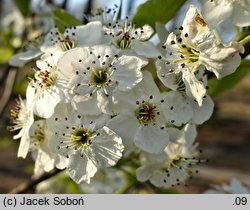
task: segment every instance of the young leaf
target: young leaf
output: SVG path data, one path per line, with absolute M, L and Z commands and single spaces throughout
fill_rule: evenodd
M 234 73 L 223 78 L 219 80 L 216 78 L 209 80 L 209 85 L 208 94 L 212 96 L 215 96 L 223 92 L 228 90 L 238 83 L 242 79 L 249 73 L 250 73 L 250 60 L 242 60 L 241 64 L 238 68 Z
M 23 1 L 19 0 L 13 0 L 13 2 L 20 11 L 24 17 L 28 16 L 30 8 L 30 0 L 21 0 Z
M 65 28 L 66 27 L 82 25 L 83 23 L 79 20 L 62 9 L 57 9 L 59 10 L 54 10 L 53 13 L 54 23 L 58 28 L 61 33 L 63 33 Z
M 133 21 L 134 22 L 139 26 L 144 26 L 142 25 L 148 24 L 155 29 L 155 23 L 158 22 L 162 23 L 166 23 L 174 17 L 178 11 L 185 1 L 186 0 L 148 0 L 148 1 L 138 7 L 137 13 L 135 15 Z

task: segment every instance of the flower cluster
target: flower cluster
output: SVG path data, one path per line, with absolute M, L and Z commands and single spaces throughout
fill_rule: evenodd
M 231 42 L 226 45 L 217 41 L 200 13 L 196 7 L 191 6 L 181 26 L 165 38 L 166 42 L 160 47 L 155 46 L 149 39 L 153 34 L 153 29 L 148 25 L 138 28 L 128 19 L 115 21 L 113 12 L 102 11 L 86 25 L 65 28 L 63 33 L 56 28 L 52 29 L 41 42 L 24 52 L 15 55 L 10 62 L 11 65 L 21 66 L 30 61 L 35 60 L 34 75 L 29 83 L 25 100 L 19 99 L 16 108 L 11 111 L 12 123 L 12 130 L 21 130 L 14 138 L 21 138 L 18 156 L 25 158 L 30 150 L 35 161 L 35 175 L 57 168 L 66 169 L 70 177 L 77 183 L 84 181 L 88 184 L 98 170 L 107 167 L 115 166 L 122 157 L 127 160 L 134 158 L 137 179 L 142 182 L 148 180 L 155 186 L 168 188 L 185 182 L 195 171 L 192 166 L 206 161 L 199 158 L 200 151 L 195 143 L 196 133 L 196 127 L 209 119 L 213 111 L 213 101 L 207 94 L 207 71 L 213 72 L 218 79 L 234 72 L 241 62 L 240 54 L 244 50 L 243 46 L 236 42 Z M 148 64 L 153 61 L 156 70 L 152 70 Z

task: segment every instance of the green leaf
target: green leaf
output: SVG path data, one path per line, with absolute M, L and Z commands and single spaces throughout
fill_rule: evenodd
M 219 80 L 216 78 L 209 80 L 209 85 L 208 94 L 212 96 L 215 96 L 222 93 L 223 92 L 228 90 L 234 86 L 249 73 L 250 73 L 250 60 L 242 60 L 241 64 L 238 68 L 234 73 L 223 78 Z
M 135 15 L 133 21 L 134 22 L 139 26 L 144 26 L 142 25 L 148 24 L 155 29 L 155 23 L 158 22 L 162 23 L 166 23 L 174 17 L 179 9 L 184 4 L 185 0 L 148 0 L 148 1 L 138 7 L 137 13 Z
M 53 13 L 54 23 L 58 28 L 61 33 L 63 33 L 65 28 L 66 27 L 82 25 L 84 24 L 79 20 L 62 9 L 57 9 L 59 10 L 54 10 Z
M 120 4 L 117 16 L 118 21 L 120 19 L 121 19 L 122 12 L 122 8 L 123 4 L 122 5 L 122 0 L 120 0 Z
M 12 48 L 6 47 L 1 47 L 0 50 L 0 64 L 3 64 L 8 63 L 9 60 L 12 56 L 14 52 Z
M 13 0 L 13 2 L 20 11 L 24 17 L 28 16 L 28 15 L 30 11 L 30 0 Z

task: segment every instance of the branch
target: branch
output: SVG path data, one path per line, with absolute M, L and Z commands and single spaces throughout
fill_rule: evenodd
M 50 172 L 42 174 L 40 177 L 31 179 L 29 182 L 26 182 L 21 184 L 15 188 L 10 191 L 9 194 L 23 194 L 29 192 L 29 190 L 33 189 L 35 186 L 41 182 L 50 178 L 61 172 L 63 170 L 55 169 Z
M 8 103 L 12 93 L 12 91 L 14 84 L 16 76 L 17 70 L 16 68 L 12 68 L 9 66 L 7 66 L 8 71 L 8 75 L 6 79 L 5 84 L 4 90 L 2 96 L 0 100 L 0 115 L 1 117 Z

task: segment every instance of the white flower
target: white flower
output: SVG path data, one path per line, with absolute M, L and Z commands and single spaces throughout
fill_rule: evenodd
M 102 28 L 102 24 L 100 22 L 96 21 L 95 22 L 91 22 L 86 25 L 66 28 L 63 34 L 59 32 L 57 28 L 53 28 L 47 35 L 45 38 L 45 41 L 41 47 L 41 51 L 45 52 L 46 53 L 53 53 L 57 55 L 58 59 L 67 51 L 77 47 L 92 46 L 94 45 L 106 43 L 107 41 L 104 36 L 104 32 Z
M 126 91 L 131 89 L 142 80 L 141 68 L 148 63 L 147 62 L 135 56 L 128 56 L 124 55 L 119 57 L 116 53 L 117 51 L 112 47 L 101 45 L 100 45 L 89 48 L 87 47 L 74 49 L 65 54 L 59 61 L 58 66 L 59 71 L 70 80 L 70 85 L 74 90 L 76 97 L 75 99 L 76 103 L 81 103 L 83 113 L 90 114 L 88 110 L 84 108 L 85 105 L 93 108 L 89 111 L 93 114 L 99 114 L 100 112 L 107 113 L 112 113 L 111 108 L 113 91 L 119 90 Z M 79 95 L 84 97 L 79 97 Z
M 47 172 L 53 169 L 55 164 L 55 159 L 56 157 L 54 153 L 49 149 L 48 144 L 48 131 L 47 129 L 45 120 L 37 120 L 39 121 L 35 121 L 31 128 L 29 133 L 30 137 L 30 149 L 32 153 L 32 157 L 34 158 L 35 162 L 34 175 L 37 176 L 41 175 L 45 170 Z
M 66 167 L 72 179 L 78 183 L 84 181 L 90 184 L 90 178 L 93 177 L 99 168 L 113 166 L 122 156 L 123 147 L 121 138 L 118 136 L 111 130 L 105 126 L 101 125 L 99 118 L 94 118 L 97 122 L 92 122 L 93 118 L 88 118 L 76 112 L 70 104 L 58 104 L 52 117 L 47 120 L 47 125 L 52 133 L 49 139 L 49 145 L 54 152 L 67 158 L 68 160 Z
M 32 89 L 28 88 L 26 94 L 26 100 L 23 101 L 20 96 L 19 99 L 16 105 L 10 112 L 11 119 L 11 123 L 10 130 L 12 131 L 21 130 L 12 138 L 16 139 L 21 138 L 17 156 L 20 157 L 25 158 L 29 150 L 30 143 L 29 134 L 30 127 L 31 127 L 34 121 L 33 114 L 33 97 L 34 93 L 33 93 Z
M 158 155 L 148 154 L 145 155 L 144 159 L 142 159 L 143 165 L 137 169 L 136 174 L 138 180 L 142 182 L 149 180 L 154 186 L 160 187 L 169 188 L 184 182 L 192 176 L 192 167 L 202 161 L 198 157 L 200 152 L 196 150 L 196 145 L 193 145 L 194 138 L 196 137 L 196 132 L 194 126 L 186 125 L 181 133 L 177 129 L 171 128 L 174 130 L 170 134 L 171 143 L 169 143 L 163 153 Z
M 130 91 L 122 92 L 124 91 L 117 91 L 113 94 L 116 101 L 116 105 L 115 109 L 118 114 L 117 116 L 111 119 L 107 126 L 109 127 L 122 137 L 125 146 L 129 146 L 134 143 L 139 149 L 152 153 L 161 153 L 168 144 L 168 135 L 166 127 L 166 124 L 168 120 L 164 117 L 161 104 L 165 102 L 161 99 L 161 95 L 150 73 L 146 71 L 143 74 L 143 78 L 142 82 L 138 84 L 135 88 Z
M 233 24 L 242 27 L 249 26 L 250 24 L 250 1 L 248 0 L 200 0 L 203 5 L 203 12 L 202 10 L 205 19 L 208 23 L 211 28 L 215 27 L 220 23 L 226 20 L 230 19 Z
M 105 29 L 106 33 L 105 33 L 109 38 L 110 36 L 111 41 L 116 48 L 124 50 L 120 53 L 124 53 L 123 51 L 128 52 L 134 52 L 138 55 L 141 55 L 147 57 L 156 57 L 159 53 L 155 46 L 154 46 L 152 42 L 148 41 L 148 40 L 153 33 L 153 29 L 148 25 L 144 25 L 143 27 L 139 28 L 135 28 L 135 24 L 134 26 L 133 23 L 128 21 L 127 17 L 124 24 L 120 22 L 116 24 L 115 25 Z
M 71 98 L 70 91 L 67 85 L 68 80 L 58 71 L 56 69 L 54 54 L 42 55 L 41 60 L 36 61 L 37 69 L 33 80 L 29 83 L 29 88 L 33 88 L 35 92 L 34 103 L 34 112 L 41 117 L 45 118 L 49 118 L 53 113 L 56 105 L 61 102 L 68 102 Z
M 208 194 L 226 194 L 248 194 L 250 193 L 250 189 L 244 186 L 238 179 L 234 178 L 232 178 L 229 185 L 228 184 L 224 184 L 221 186 L 216 185 L 212 186 L 212 189 L 207 190 L 203 193 Z
M 185 18 L 182 26 L 180 27 L 178 32 L 170 33 L 165 44 L 163 47 L 166 51 L 165 56 L 159 56 L 159 60 L 156 61 L 157 73 L 160 80 L 167 86 L 171 88 L 171 82 L 169 85 L 169 80 L 176 78 L 175 74 L 181 75 L 181 76 L 186 88 L 197 101 L 201 107 L 203 97 L 206 93 L 206 89 L 202 82 L 197 78 L 195 74 L 206 69 L 213 72 L 218 79 L 234 72 L 240 64 L 241 60 L 239 53 L 243 53 L 244 49 L 240 43 L 232 42 L 227 45 L 222 44 L 217 42 L 215 38 L 211 34 L 210 30 L 196 7 L 191 6 Z

